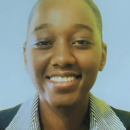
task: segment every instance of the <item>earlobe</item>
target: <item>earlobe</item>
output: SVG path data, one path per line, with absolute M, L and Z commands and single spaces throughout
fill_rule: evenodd
M 102 71 L 104 69 L 105 63 L 103 61 L 100 65 L 99 71 Z
M 28 73 L 27 65 L 26 52 L 26 48 L 25 44 L 27 43 L 24 43 L 23 50 L 24 62 L 26 72 Z
M 105 43 L 103 43 L 102 48 L 102 55 L 100 64 L 99 71 L 102 71 L 104 68 L 106 63 L 107 55 L 107 44 Z

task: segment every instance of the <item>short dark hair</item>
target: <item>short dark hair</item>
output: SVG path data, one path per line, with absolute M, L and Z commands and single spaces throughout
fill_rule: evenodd
M 95 3 L 94 4 L 93 0 L 84 0 L 91 8 L 93 11 L 96 17 L 97 23 L 98 28 L 101 34 L 101 38 L 102 37 L 103 25 L 102 21 L 102 17 L 99 9 Z
M 93 1 L 94 0 L 84 0 L 91 8 L 93 11 L 96 17 L 97 23 L 98 28 L 101 35 L 101 39 L 102 37 L 102 29 L 103 31 L 102 23 L 102 19 L 101 14 L 97 6 Z M 37 6 L 44 0 L 37 0 L 37 1 L 33 7 L 30 13 L 28 21 L 28 27 L 30 23 L 36 8 L 37 8 Z

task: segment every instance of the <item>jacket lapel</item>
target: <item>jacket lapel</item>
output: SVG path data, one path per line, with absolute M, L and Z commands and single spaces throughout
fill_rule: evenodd
M 116 116 L 115 112 L 111 109 L 109 105 L 104 102 L 104 101 L 97 98 L 91 93 L 89 94 L 90 112 L 90 130 L 126 130 L 119 118 Z M 22 105 L 13 119 L 9 125 L 5 130 L 40 130 L 40 126 L 38 113 L 38 109 L 39 95 L 37 94 L 32 98 L 26 102 L 22 104 Z
M 22 105 L 13 119 L 9 125 L 5 130 L 40 130 L 39 120 L 38 115 L 38 102 L 39 98 L 37 97 L 39 97 L 37 93 L 35 96 L 35 97 L 32 98 L 26 102 L 22 104 Z
M 90 104 L 90 130 L 96 130 L 94 129 L 99 130 L 126 130 L 126 129 L 120 120 L 116 115 L 115 113 L 107 103 L 102 100 L 101 100 L 96 97 L 91 93 L 90 94 L 89 98 L 90 102 L 89 100 Z

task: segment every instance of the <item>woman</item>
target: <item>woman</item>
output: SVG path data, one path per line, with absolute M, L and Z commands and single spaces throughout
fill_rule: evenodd
M 33 83 L 38 93 L 30 100 L 11 109 L 5 110 L 0 112 L 0 129 L 11 130 L 81 130 L 126 130 L 130 129 L 130 113 L 120 110 L 118 110 L 108 105 L 103 101 L 95 97 L 90 91 L 96 80 L 98 72 L 103 70 L 106 62 L 107 46 L 102 39 L 102 22 L 100 13 L 93 1 L 89 0 L 52 0 L 40 0 L 35 5 L 29 18 L 27 38 L 23 48 L 24 59 L 26 70 L 30 76 Z

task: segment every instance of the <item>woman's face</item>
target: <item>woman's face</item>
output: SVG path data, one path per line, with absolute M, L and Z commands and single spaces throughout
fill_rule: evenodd
M 37 8 L 34 14 L 29 27 L 27 41 L 27 45 L 24 51 L 25 65 L 33 83 L 40 95 L 40 99 L 48 102 L 52 106 L 60 107 L 61 106 L 69 106 L 78 102 L 85 100 L 88 95 L 89 91 L 94 84 L 99 70 L 102 70 L 105 64 L 106 56 L 105 48 L 107 47 L 102 42 L 101 35 L 98 28 L 95 15 L 91 9 L 84 1 L 78 0 L 68 0 L 70 1 L 62 0 L 44 0 Z

